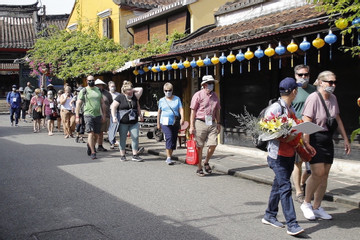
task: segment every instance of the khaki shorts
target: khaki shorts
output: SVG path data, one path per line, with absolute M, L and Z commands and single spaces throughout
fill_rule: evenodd
M 101 124 L 101 130 L 99 131 L 104 132 L 108 132 L 108 131 L 110 124 L 110 118 L 106 118 L 104 123 L 103 121 Z
M 204 122 L 200 120 L 196 120 L 195 123 L 195 130 L 196 128 L 195 138 L 198 147 L 204 147 L 206 141 L 207 146 L 216 146 L 218 142 L 217 139 L 218 132 L 217 131 L 217 124 L 214 122 L 211 126 L 207 126 Z

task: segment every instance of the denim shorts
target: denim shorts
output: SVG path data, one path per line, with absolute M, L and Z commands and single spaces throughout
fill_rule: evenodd
M 94 132 L 95 134 L 99 134 L 101 129 L 101 116 L 95 116 L 97 117 L 85 115 L 84 117 L 85 123 L 85 130 L 87 133 Z

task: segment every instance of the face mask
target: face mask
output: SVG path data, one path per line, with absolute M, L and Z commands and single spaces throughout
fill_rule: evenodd
M 95 82 L 93 81 L 88 81 L 88 85 L 91 87 L 94 87 L 95 86 Z
M 164 91 L 165 96 L 169 98 L 172 96 L 172 91 L 167 91 L 169 92 Z
M 13 89 L 11 90 L 15 92 L 16 90 L 16 88 L 11 88 Z
M 326 86 L 324 90 L 329 93 L 333 93 L 335 89 L 335 87 L 333 86 L 327 86 L 327 88 Z
M 116 89 L 115 87 L 111 87 L 110 90 L 113 94 L 114 93 Z
M 308 84 L 309 80 L 308 78 L 301 78 L 297 80 L 297 83 L 301 84 L 301 86 Z
M 48 95 L 48 98 L 51 99 L 53 98 L 53 95 Z
M 208 83 L 207 88 L 209 91 L 210 92 L 214 90 L 214 84 L 209 84 Z

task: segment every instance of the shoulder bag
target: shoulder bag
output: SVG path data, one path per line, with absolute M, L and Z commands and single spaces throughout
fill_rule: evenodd
M 180 128 L 180 123 L 181 117 L 176 115 L 174 111 L 170 106 L 167 100 L 166 99 L 165 97 L 164 99 L 165 101 L 173 113 L 174 115 L 174 122 L 173 126 L 178 128 L 179 130 Z
M 328 109 L 322 96 L 320 92 L 317 91 L 317 95 L 318 94 L 324 108 L 326 112 L 327 118 L 326 124 L 329 132 L 332 133 L 337 129 L 338 125 L 336 118 L 330 116 L 329 110 Z

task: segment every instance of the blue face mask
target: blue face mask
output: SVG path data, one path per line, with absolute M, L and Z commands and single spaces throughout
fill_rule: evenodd
M 208 83 L 207 88 L 210 92 L 214 90 L 214 84 L 209 84 Z

